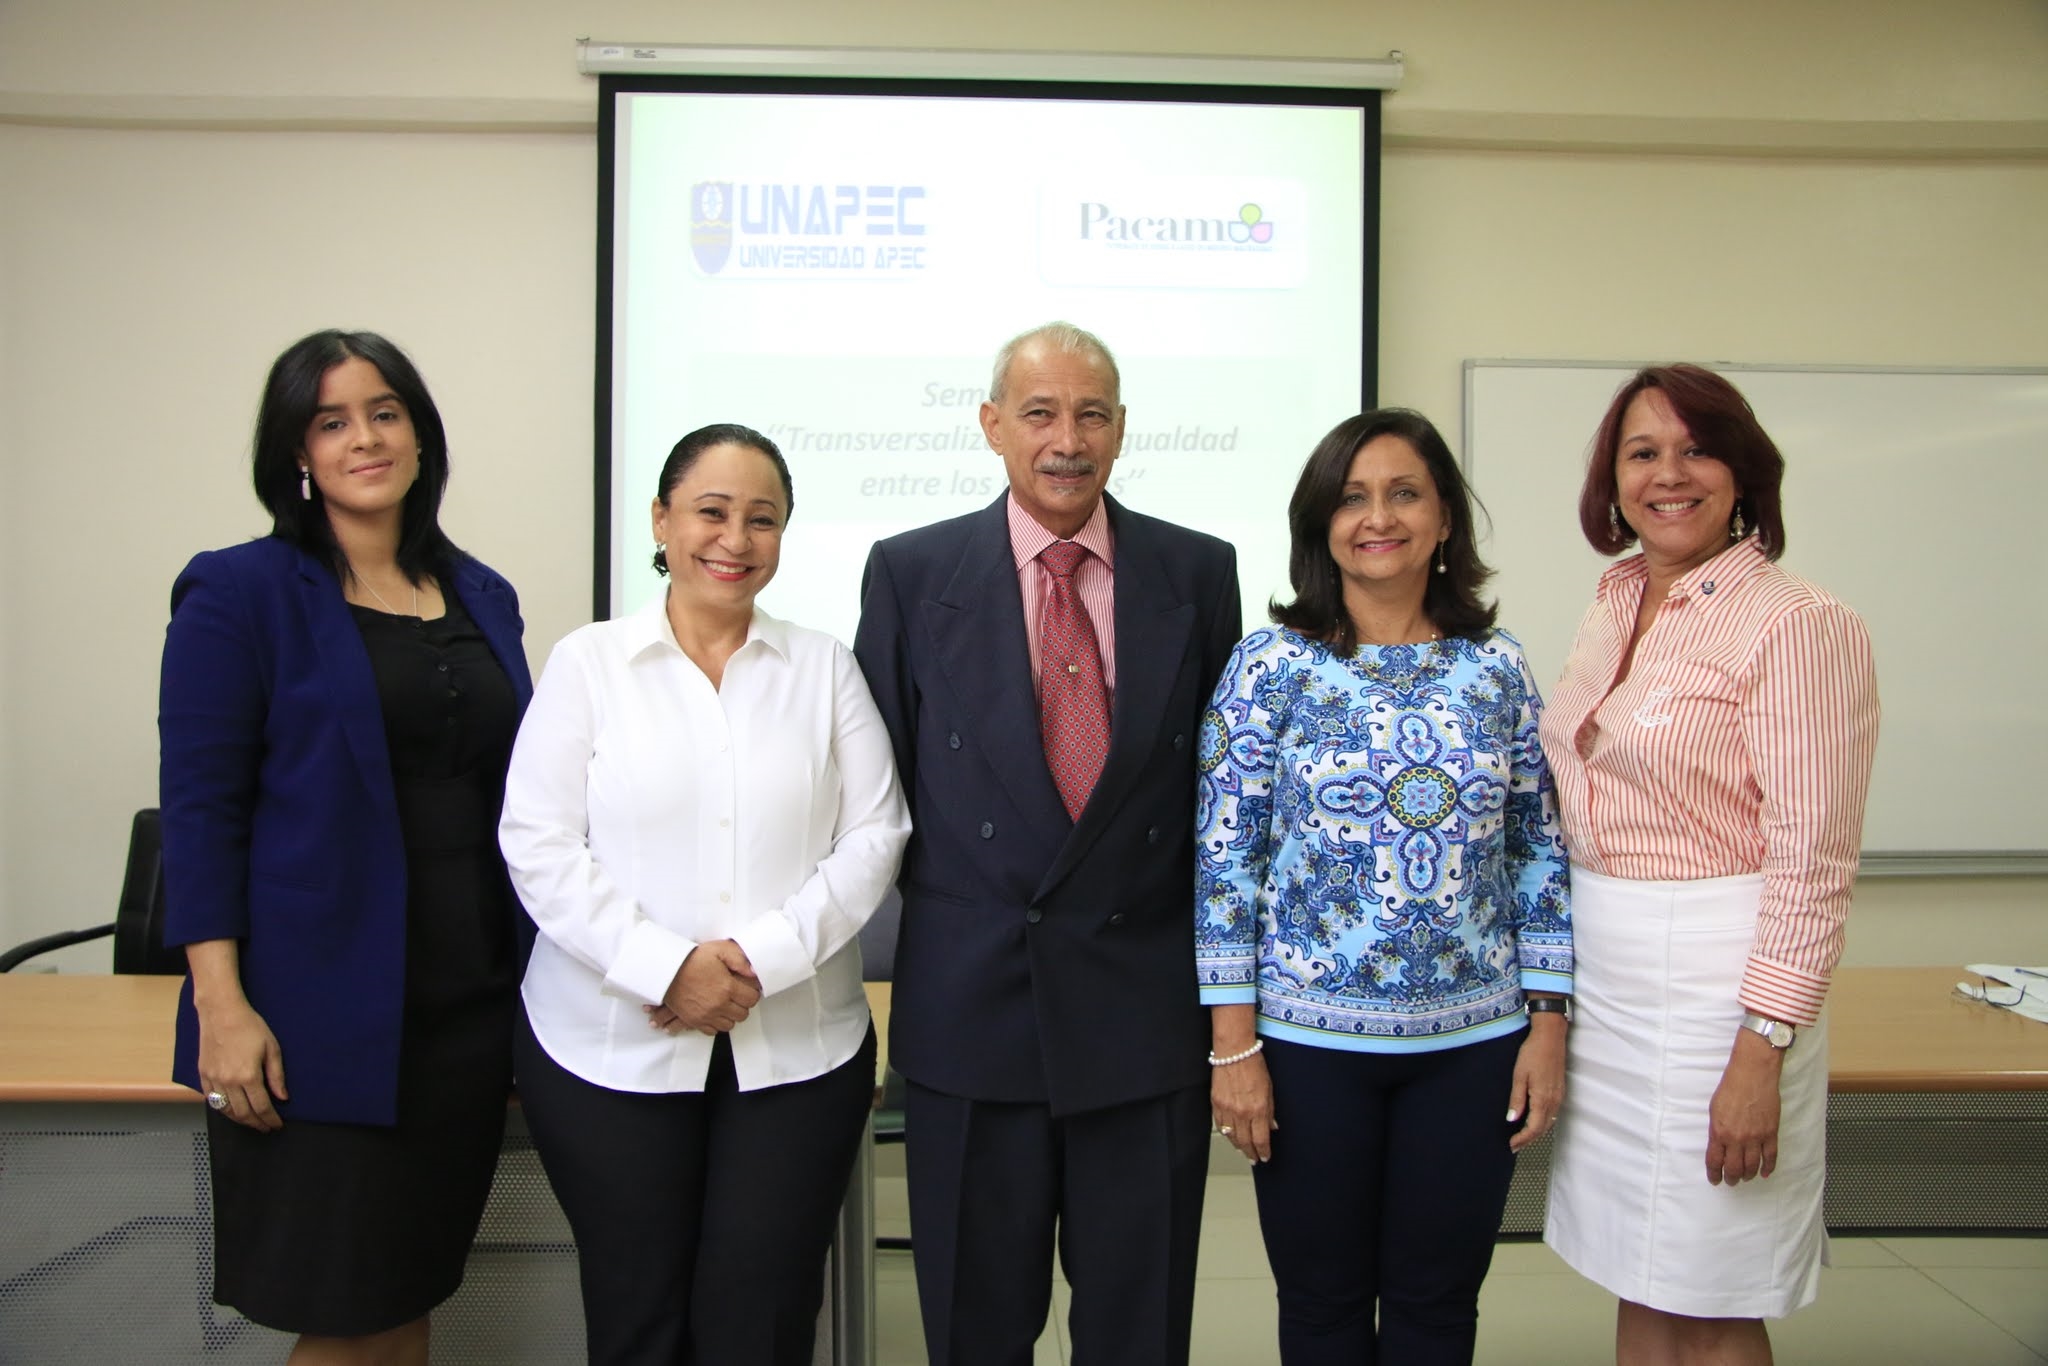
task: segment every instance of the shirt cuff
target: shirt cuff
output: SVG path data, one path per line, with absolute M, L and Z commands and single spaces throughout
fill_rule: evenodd
M 1774 1020 L 1799 1026 L 1809 1026 L 1817 1022 L 1830 981 L 1829 977 L 1815 974 L 1773 960 L 1752 956 L 1747 963 L 1739 992 L 1739 1001 L 1745 1009 Z
M 760 985 L 764 997 L 774 995 L 816 975 L 816 967 L 790 922 L 779 913 L 767 913 L 752 920 L 731 937 L 745 953 Z
M 1570 974 L 1530 969 L 1522 969 L 1519 984 L 1523 992 L 1553 992 L 1569 996 L 1573 991 L 1573 979 Z
M 1256 1004 L 1258 1000 L 1258 990 L 1255 984 L 1204 986 L 1199 988 L 1199 1001 L 1204 1006 L 1216 1006 L 1242 1004 Z
M 687 956 L 696 946 L 696 942 L 650 920 L 641 919 L 627 932 L 601 985 L 602 994 L 630 999 L 648 1005 L 660 1004 Z

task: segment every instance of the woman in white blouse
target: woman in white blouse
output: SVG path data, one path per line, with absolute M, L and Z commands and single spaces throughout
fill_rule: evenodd
M 747 427 L 719 424 L 686 435 L 668 456 L 652 511 L 656 568 L 671 578 L 664 599 L 633 615 L 580 628 L 557 645 L 527 713 L 512 757 L 500 834 L 510 873 L 540 933 L 523 985 L 525 1024 L 516 1043 L 517 1083 L 533 1139 L 578 1243 L 590 1363 L 810 1363 L 827 1246 L 872 1097 L 876 1044 L 863 993 L 856 935 L 894 877 L 909 825 L 885 730 L 851 654 L 831 637 L 774 619 L 753 604 L 775 571 L 794 492 L 775 444 Z

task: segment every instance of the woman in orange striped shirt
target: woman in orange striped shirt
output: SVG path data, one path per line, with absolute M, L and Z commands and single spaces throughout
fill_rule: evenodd
M 1765 1318 L 1783 1316 L 1813 1299 L 1827 1244 L 1821 1217 L 1827 1065 L 1823 1000 L 1842 947 L 1879 717 L 1871 649 L 1861 620 L 1838 600 L 1775 565 L 1786 543 L 1778 496 L 1784 461 L 1740 394 L 1720 376 L 1692 365 L 1644 369 L 1619 391 L 1596 436 L 1580 504 L 1581 527 L 1595 549 L 1614 555 L 1640 539 L 1641 552 L 1606 571 L 1541 726 L 1571 855 L 1578 976 L 1567 1073 L 1575 1103 L 1558 1128 L 1546 1239 L 1570 1264 L 1620 1297 L 1616 1358 L 1621 1362 L 1769 1362 Z

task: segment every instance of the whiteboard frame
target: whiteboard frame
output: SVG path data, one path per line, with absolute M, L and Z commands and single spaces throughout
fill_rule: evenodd
M 1884 877 L 2048 876 L 2048 849 L 2037 850 L 1901 851 L 1861 851 L 1858 875 Z M 1482 368 L 1552 369 L 1565 370 L 1611 369 L 1633 371 L 1668 360 L 1481 358 L 1464 359 L 1461 366 L 1460 426 L 1457 452 L 1461 470 L 1471 484 L 1478 482 L 1469 439 L 1475 422 L 1473 372 Z M 2048 379 L 2048 367 L 2016 366 L 1859 365 L 1814 363 L 1771 363 L 1730 360 L 1694 361 L 1716 371 L 1925 375 L 2018 376 Z

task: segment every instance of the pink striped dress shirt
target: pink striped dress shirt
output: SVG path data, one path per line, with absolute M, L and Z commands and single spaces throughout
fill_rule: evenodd
M 1071 539 L 1091 552 L 1075 572 L 1076 589 L 1094 628 L 1102 660 L 1104 686 L 1113 704 L 1116 684 L 1114 604 L 1114 544 L 1104 502 L 1099 501 L 1089 519 Z M 1051 575 L 1036 558 L 1046 547 L 1061 539 L 1039 524 L 1011 498 L 1007 503 L 1009 536 L 1021 592 L 1034 689 L 1038 687 L 1041 668 L 1040 619 Z
M 1746 1010 L 1803 1025 L 1816 1021 L 1843 944 L 1880 715 L 1872 653 L 1865 628 L 1852 609 L 1767 560 L 1752 536 L 1678 579 L 1640 643 L 1626 679 L 1614 681 L 1636 621 L 1648 575 L 1641 555 L 1606 571 L 1539 728 L 1559 793 L 1565 836 L 1573 863 L 1600 874 L 1631 880 L 1680 881 L 1761 872 L 1765 878 L 1756 935 L 1738 995 Z

